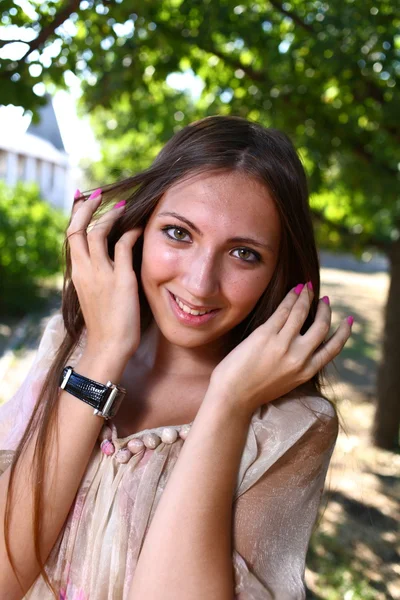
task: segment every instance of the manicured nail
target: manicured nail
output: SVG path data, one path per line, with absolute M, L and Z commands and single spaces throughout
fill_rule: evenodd
M 90 195 L 88 199 L 94 199 L 98 197 L 102 193 L 102 189 L 100 188 L 98 188 Z
M 347 320 L 348 323 L 351 327 L 352 325 L 354 321 L 354 320 L 353 316 L 349 316 L 348 315 Z
M 312 282 L 310 281 L 306 283 L 308 284 L 307 285 L 308 289 L 312 291 L 313 289 Z
M 300 294 L 304 286 L 305 285 L 301 283 L 299 284 L 294 288 L 294 292 L 298 295 Z
M 80 190 L 78 188 L 75 192 L 74 196 L 74 200 L 76 200 L 82 196 L 82 194 Z
M 121 200 L 121 201 L 115 204 L 113 208 L 116 209 L 121 207 L 125 205 L 126 204 L 126 200 Z
M 323 298 L 322 296 L 322 301 L 326 303 L 328 305 L 330 305 L 329 297 L 328 296 L 324 296 Z

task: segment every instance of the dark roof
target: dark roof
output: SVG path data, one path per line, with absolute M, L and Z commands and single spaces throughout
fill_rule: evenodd
M 27 131 L 32 134 L 45 140 L 51 143 L 59 150 L 65 152 L 65 148 L 62 139 L 56 115 L 53 106 L 51 96 L 45 95 L 48 101 L 47 104 L 39 109 L 39 114 L 40 120 L 37 124 L 31 123 Z

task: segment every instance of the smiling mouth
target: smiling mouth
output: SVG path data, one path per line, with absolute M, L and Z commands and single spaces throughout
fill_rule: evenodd
M 194 316 L 203 316 L 207 314 L 214 313 L 222 309 L 214 309 L 202 310 L 194 309 L 187 305 L 177 296 L 168 290 L 167 290 L 171 297 L 171 298 L 179 309 L 186 314 Z
M 200 316 L 213 312 L 214 312 L 219 309 L 215 309 L 203 310 L 193 309 L 180 300 L 180 298 L 171 293 L 171 295 L 174 300 L 181 310 L 182 310 L 188 314 L 191 314 L 195 316 Z

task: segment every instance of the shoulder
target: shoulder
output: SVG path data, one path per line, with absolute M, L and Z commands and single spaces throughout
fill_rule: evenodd
M 308 460 L 314 460 L 317 464 L 328 460 L 332 454 L 336 443 L 339 431 L 339 422 L 337 409 L 333 402 L 320 395 L 309 393 L 305 395 L 294 392 L 276 401 L 270 409 L 270 414 L 263 417 L 267 420 L 271 419 L 282 428 L 283 436 L 286 441 L 284 445 L 285 449 L 281 456 L 285 454 L 293 459 L 296 455 L 296 461 L 302 456 Z M 274 412 L 279 413 L 279 418 Z
M 318 460 L 330 455 L 333 451 L 338 433 L 338 421 L 336 409 L 330 401 L 323 397 L 316 395 L 303 395 L 292 392 L 272 402 L 261 406 L 253 413 L 243 454 L 239 472 L 236 496 L 240 495 L 252 485 L 268 470 L 274 465 L 283 459 L 284 455 L 291 456 L 299 454 L 301 449 L 307 447 L 307 452 Z
M 338 413 L 335 404 L 327 398 L 323 396 L 311 393 L 304 395 L 295 395 L 291 398 L 288 398 L 289 402 L 292 398 L 304 411 L 307 411 L 313 415 L 315 419 L 321 423 L 324 423 L 328 426 L 332 427 L 338 424 Z
M 293 437 L 293 441 L 296 442 L 304 437 L 309 441 L 313 438 L 317 444 L 323 437 L 329 445 L 335 442 L 339 431 L 339 424 L 338 413 L 335 404 L 323 396 L 311 393 L 305 394 L 296 393 L 295 389 L 294 391 L 275 401 L 268 406 L 264 414 L 260 414 L 261 420 L 265 422 L 271 421 L 284 432 Z
M 63 315 L 59 309 L 58 311 L 47 319 L 39 344 L 37 356 L 41 359 L 45 360 L 46 363 L 52 361 L 55 354 L 63 342 L 67 333 L 64 323 Z M 72 366 L 76 364 L 81 355 L 86 344 L 87 334 L 86 327 L 84 327 L 79 340 L 77 344 L 73 347 L 69 356 L 68 361 Z
M 44 328 L 44 335 L 48 335 L 61 332 L 59 331 L 65 331 L 63 319 L 61 312 L 59 310 L 48 318 L 46 320 Z
M 48 353 L 60 344 L 65 334 L 65 330 L 64 325 L 62 314 L 58 311 L 49 318 L 47 320 L 44 327 L 42 335 L 40 340 L 38 349 L 41 354 Z
M 310 432 L 317 436 L 325 435 L 328 441 L 336 440 L 339 430 L 339 420 L 337 408 L 334 403 L 325 397 L 317 395 L 309 395 L 305 396 L 299 396 L 296 400 L 303 408 L 313 415 L 314 421 L 311 425 Z
M 292 432 L 303 429 L 304 431 L 316 423 L 324 423 L 331 427 L 337 427 L 338 423 L 338 415 L 336 405 L 325 397 L 314 393 L 300 393 L 294 390 L 272 402 L 260 406 L 255 412 L 252 417 L 252 424 L 261 423 L 267 427 L 269 423 L 276 428 Z

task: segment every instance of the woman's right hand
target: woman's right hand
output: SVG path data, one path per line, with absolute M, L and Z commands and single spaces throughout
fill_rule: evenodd
M 95 354 L 101 351 L 117 353 L 126 361 L 137 351 L 140 341 L 140 311 L 137 279 L 132 266 L 132 249 L 137 240 L 143 232 L 143 227 L 137 227 L 124 233 L 115 245 L 114 262 L 110 259 L 107 249 L 107 237 L 114 223 L 124 211 L 124 206 L 113 208 L 101 216 L 87 232 L 94 212 L 101 203 L 101 190 L 97 190 L 86 200 L 82 197 L 75 200 L 70 223 L 67 230 L 70 247 L 72 270 L 71 277 L 77 293 L 87 330 L 87 349 Z

